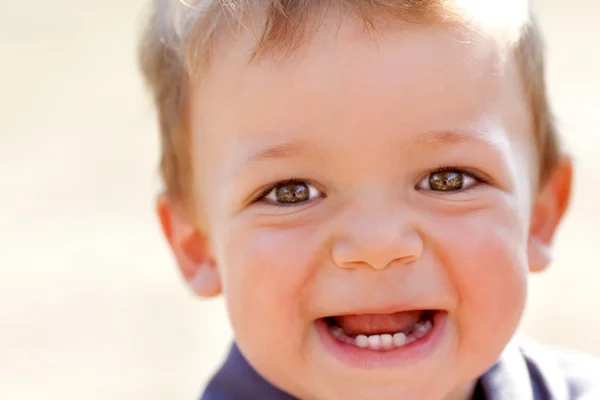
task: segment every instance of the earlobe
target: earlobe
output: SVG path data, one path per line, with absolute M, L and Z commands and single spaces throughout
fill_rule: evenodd
M 221 283 L 217 268 L 209 248 L 207 237 L 196 228 L 192 219 L 187 216 L 181 209 L 177 209 L 165 193 L 157 197 L 156 208 L 163 232 L 174 254 L 183 277 L 198 296 L 205 297 L 212 297 L 221 293 Z
M 538 272 L 543 270 L 550 264 L 552 257 L 552 241 L 555 233 L 568 207 L 571 193 L 572 177 L 572 162 L 568 156 L 562 156 L 542 187 L 533 206 L 529 237 L 528 249 L 529 267 L 532 272 Z
M 546 269 L 552 260 L 552 250 L 550 245 L 541 241 L 534 237 L 530 237 L 528 246 L 528 250 L 529 270 L 532 272 L 540 272 Z

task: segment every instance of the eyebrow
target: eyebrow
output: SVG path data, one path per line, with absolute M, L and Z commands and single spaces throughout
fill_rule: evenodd
M 248 157 L 242 164 L 247 164 L 272 159 L 281 159 L 294 157 L 307 158 L 315 157 L 319 152 L 317 146 L 307 141 L 299 140 L 292 141 L 268 146 L 261 149 Z
M 421 133 L 414 138 L 407 142 L 406 147 L 415 146 L 450 146 L 468 143 L 481 143 L 498 146 L 495 140 L 484 133 L 474 130 L 434 130 Z M 300 158 L 315 158 L 319 155 L 322 155 L 322 149 L 312 142 L 304 140 L 295 140 L 287 142 L 271 145 L 264 147 L 252 154 L 240 164 L 245 165 L 266 160 L 291 158 L 295 157 Z
M 442 130 L 431 131 L 425 132 L 417 136 L 412 142 L 412 144 L 425 146 L 440 145 L 456 145 L 475 142 L 480 142 L 482 141 L 488 143 L 492 142 L 488 136 L 478 131 Z

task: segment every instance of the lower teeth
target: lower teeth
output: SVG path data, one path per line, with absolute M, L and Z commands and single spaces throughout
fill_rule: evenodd
M 331 333 L 336 339 L 345 343 L 354 345 L 360 348 L 367 348 L 372 350 L 381 351 L 390 350 L 402 347 L 422 338 L 430 332 L 433 326 L 431 320 L 417 322 L 411 332 L 407 334 L 400 332 L 393 334 L 372 335 L 368 336 L 364 335 L 359 335 L 352 337 L 346 334 L 343 329 L 337 326 L 329 325 L 329 329 Z

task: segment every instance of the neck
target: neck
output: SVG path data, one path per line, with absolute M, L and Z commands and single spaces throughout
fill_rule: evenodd
M 467 400 L 476 399 L 475 395 L 477 386 L 476 381 L 473 381 L 463 386 L 449 394 L 444 400 Z

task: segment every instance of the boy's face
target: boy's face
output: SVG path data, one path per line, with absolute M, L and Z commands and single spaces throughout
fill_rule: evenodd
M 248 65 L 247 58 L 254 42 L 251 34 L 222 45 L 192 100 L 193 165 L 200 220 L 182 222 L 199 228 L 193 251 L 174 246 L 189 278 L 194 270 L 216 291 L 221 284 L 237 342 L 250 363 L 269 381 L 298 397 L 326 399 L 437 399 L 451 394 L 462 398 L 470 383 L 494 362 L 515 331 L 525 304 L 527 270 L 545 267 L 544 250 L 565 206 L 556 199 L 556 184 L 541 201 L 536 190 L 537 160 L 529 109 L 514 60 L 501 57 L 500 44 L 482 36 L 438 27 L 408 27 L 374 37 L 363 32 L 361 23 L 335 21 L 324 26 L 307 47 L 278 62 L 266 57 Z M 551 226 L 531 222 L 538 211 L 547 216 Z M 184 241 L 177 234 L 170 241 Z

